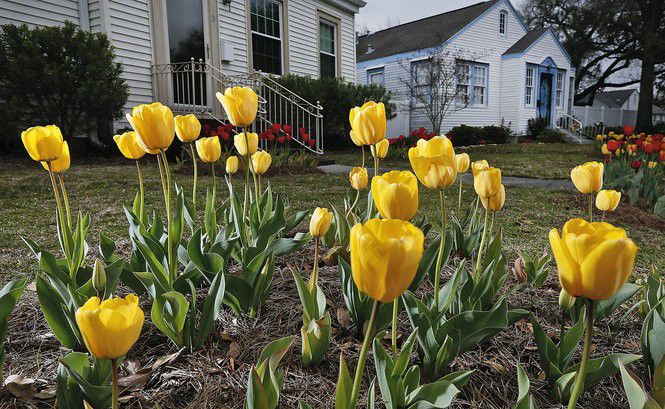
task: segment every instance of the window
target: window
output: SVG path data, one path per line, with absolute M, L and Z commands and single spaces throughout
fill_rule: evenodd
M 252 54 L 253 68 L 266 73 L 282 75 L 282 29 L 281 25 L 282 13 L 282 3 L 271 0 L 251 0 L 250 10 L 252 45 Z
M 383 68 L 379 68 L 371 69 L 367 70 L 367 84 L 370 85 L 377 85 L 384 86 L 385 81 L 384 72 L 384 68 L 382 67 Z
M 459 64 L 458 67 L 457 79 L 456 100 L 457 105 L 461 106 L 465 106 L 469 104 L 470 88 L 470 79 L 471 81 L 470 64 Z
M 503 10 L 500 12 L 499 19 L 499 32 L 501 35 L 505 35 L 507 30 L 506 31 L 507 25 L 507 12 Z
M 429 60 L 411 61 L 411 69 L 413 94 L 420 97 L 422 103 L 422 97 L 427 97 L 432 98 L 432 73 L 430 67 L 431 62 Z
M 562 72 L 557 72 L 556 77 L 556 106 L 559 107 L 563 105 L 563 101 L 564 79 L 564 73 Z
M 324 20 L 320 20 L 319 25 L 319 43 L 320 65 L 320 77 L 336 77 L 337 73 L 336 38 L 337 26 L 334 24 Z
M 487 68 L 484 66 L 473 65 L 473 105 L 485 105 L 486 95 L 486 90 Z
M 534 100 L 534 86 L 535 68 L 531 66 L 527 66 L 526 71 L 525 95 L 525 106 L 533 106 Z
M 459 106 L 487 106 L 488 65 L 474 62 L 457 62 L 458 66 L 457 73 L 456 96 L 456 104 Z

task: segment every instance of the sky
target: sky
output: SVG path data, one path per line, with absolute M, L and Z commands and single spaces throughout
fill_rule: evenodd
M 467 6 L 481 2 L 483 0 L 364 0 L 368 3 L 365 7 L 361 8 L 356 20 L 356 29 L 361 32 L 367 29 L 374 31 L 405 23 Z M 524 0 L 512 0 L 513 4 L 518 10 Z

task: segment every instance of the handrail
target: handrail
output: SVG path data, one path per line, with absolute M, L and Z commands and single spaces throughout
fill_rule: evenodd
M 285 92 L 290 94 L 299 99 L 313 108 L 318 109 L 323 109 L 319 102 L 315 105 L 308 101 L 284 86 L 278 82 L 274 80 L 271 75 L 264 73 L 261 71 L 255 71 L 254 74 L 260 76 L 262 80 L 266 80 L 285 91 Z

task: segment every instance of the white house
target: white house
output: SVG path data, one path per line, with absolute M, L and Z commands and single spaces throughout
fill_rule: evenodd
M 525 133 L 529 118 L 542 117 L 554 128 L 563 124 L 572 100 L 575 70 L 568 55 L 551 29 L 547 28 L 529 31 L 509 0 L 491 0 L 358 37 L 356 82 L 360 84 L 373 83 L 383 84 L 394 96 L 400 107 L 398 117 L 389 124 L 390 135 L 404 134 L 421 126 L 431 130 L 431 122 L 415 106 L 409 97 L 405 81 L 417 81 L 417 77 L 412 74 L 435 53 L 445 49 L 457 51 L 454 55 L 469 55 L 450 63 L 461 64 L 461 75 L 457 75 L 456 84 L 458 109 L 443 120 L 443 132 L 461 124 L 476 126 L 505 124 L 518 133 Z
M 283 75 L 288 74 L 341 77 L 351 82 L 355 81 L 355 14 L 366 3 L 362 0 L 0 0 L 0 24 L 27 24 L 31 26 L 50 26 L 72 21 L 84 30 L 108 35 L 124 68 L 124 76 L 129 86 L 128 110 L 135 105 L 157 100 L 169 104 L 175 111 L 192 112 L 221 118 L 221 107 L 214 100 L 214 93 L 229 85 L 250 84 L 259 88 L 263 103 L 268 105 L 261 114 L 263 121 L 288 123 L 296 129 L 303 127 L 318 141 L 315 150 L 321 151 L 318 135 L 322 127 L 322 110 L 316 101 L 305 101 L 262 74 Z

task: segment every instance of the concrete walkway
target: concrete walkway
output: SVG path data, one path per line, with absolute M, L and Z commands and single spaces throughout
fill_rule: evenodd
M 570 180 L 566 179 L 540 179 L 519 177 L 503 176 L 502 181 L 505 186 L 516 186 L 537 187 L 556 190 L 573 190 L 574 186 Z M 352 168 L 352 166 L 336 164 L 318 166 L 317 169 L 323 173 L 328 174 L 344 174 L 348 175 Z M 472 176 L 470 172 L 463 175 L 463 181 L 465 184 L 472 183 Z M 395 169 L 388 169 L 380 168 L 380 173 L 384 173 Z

